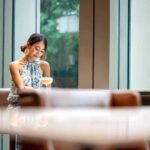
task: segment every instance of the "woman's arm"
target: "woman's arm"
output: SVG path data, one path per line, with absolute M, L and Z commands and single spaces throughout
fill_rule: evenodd
M 43 77 L 50 77 L 51 76 L 51 72 L 49 63 L 45 61 L 41 61 L 40 66 L 43 72 Z
M 16 86 L 19 90 L 28 89 L 32 89 L 34 88 L 30 87 L 25 86 L 23 81 L 20 75 L 19 70 L 19 66 L 18 62 L 11 62 L 9 66 L 12 79 L 14 82 Z
M 17 62 L 11 62 L 9 66 L 12 79 L 14 82 L 17 88 L 21 90 L 22 88 L 23 90 L 25 86 L 20 75 L 19 70 L 19 66 Z

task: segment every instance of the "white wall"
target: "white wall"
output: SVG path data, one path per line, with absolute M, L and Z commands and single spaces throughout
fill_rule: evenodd
M 131 41 L 130 48 L 130 55 L 131 53 L 130 62 L 130 87 L 131 89 L 146 90 L 150 90 L 150 0 L 131 0 L 131 38 L 130 43 Z

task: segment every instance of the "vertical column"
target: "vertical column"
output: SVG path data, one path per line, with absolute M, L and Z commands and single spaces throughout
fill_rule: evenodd
M 3 44 L 4 46 L 3 42 L 3 38 L 4 32 L 3 31 L 4 21 L 3 23 L 4 19 L 4 15 L 3 17 L 4 13 L 4 9 L 3 4 L 4 6 L 4 1 L 2 0 L 0 2 L 0 36 L 1 34 L 0 41 L 0 86 L 1 88 L 3 83 L 2 79 L 3 73 L 2 74 L 3 64 Z
M 94 25 L 95 23 L 94 32 L 94 53 L 94 88 L 108 88 L 109 86 L 109 4 L 109 0 L 95 0 L 95 14 Z
M 4 61 L 2 62 L 4 62 L 3 71 L 3 79 L 4 85 L 2 86 L 6 88 L 10 87 L 10 81 L 11 81 L 9 69 L 9 64 L 12 60 L 12 5 L 13 7 L 12 2 L 14 1 L 5 0 L 4 13 L 4 36 L 3 38 L 4 42 L 3 57 Z
M 9 69 L 9 64 L 12 60 L 12 23 L 13 1 L 5 0 L 4 3 L 3 7 L 4 11 L 4 20 L 3 25 L 4 23 L 3 29 L 3 33 L 4 31 L 3 36 L 3 71 L 2 69 L 3 75 L 3 87 L 6 88 L 10 87 L 10 83 L 11 79 Z M 3 134 L 3 141 L 2 146 L 3 144 L 3 150 L 9 150 L 9 135 L 5 134 Z
M 115 1 L 110 1 L 110 47 L 109 45 L 110 53 L 110 59 L 109 66 L 110 64 L 109 73 L 109 88 L 114 89 L 127 89 L 129 85 L 128 86 L 129 78 L 129 34 L 129 0 L 123 0 L 125 1 L 117 0 L 113 0 Z
M 36 8 L 35 13 L 35 20 L 36 18 L 35 27 L 36 29 L 34 30 L 38 33 L 40 33 L 40 0 L 36 0 L 35 3 L 36 7 L 35 5 Z
M 119 22 L 120 24 L 119 17 L 119 0 L 110 0 L 110 23 L 109 40 L 109 88 L 112 89 L 118 89 L 118 77 L 119 77 L 118 73 L 119 67 L 118 62 L 119 64 L 118 58 L 119 58 L 118 54 L 119 46 Z
M 119 63 L 118 61 L 119 65 L 119 89 L 127 89 L 128 87 L 128 82 L 129 78 L 128 75 L 129 67 L 128 69 L 129 65 L 128 67 L 129 59 L 129 45 L 128 41 L 129 35 L 128 36 L 129 32 L 129 9 L 128 0 L 124 0 L 122 1 L 120 0 L 120 33 L 119 38 L 120 36 L 119 52 L 120 50 L 119 55 Z
M 79 88 L 92 88 L 93 76 L 93 72 L 92 74 L 93 68 L 92 70 L 93 66 L 93 1 L 91 0 L 80 0 L 80 27 L 79 31 L 80 31 L 79 35 L 80 39 L 79 50 L 79 72 L 78 82 Z
M 12 19 L 10 14 L 12 14 L 11 9 L 12 11 L 12 6 L 10 1 L 8 6 L 8 0 L 1 0 L 0 3 L 0 35 L 1 35 L 0 42 L 0 88 L 5 87 L 7 86 L 6 79 L 5 77 L 8 72 L 8 67 L 7 65 L 11 59 L 9 59 L 11 54 L 11 49 L 10 51 L 11 43 L 10 45 L 11 37 L 11 19 Z M 1 134 L 0 137 L 0 150 L 9 150 L 9 136 L 4 134 Z M 9 78 L 7 75 L 7 82 Z

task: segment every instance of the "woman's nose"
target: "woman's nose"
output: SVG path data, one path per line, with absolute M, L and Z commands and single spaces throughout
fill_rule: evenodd
M 36 50 L 36 54 L 40 55 L 40 50 Z
M 39 55 L 37 56 L 39 56 L 43 55 L 42 54 L 41 50 L 40 52 L 39 50 L 37 54 Z
M 40 51 L 38 49 L 37 54 L 40 54 Z

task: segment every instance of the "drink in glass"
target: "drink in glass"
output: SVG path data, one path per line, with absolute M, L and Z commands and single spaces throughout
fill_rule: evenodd
M 51 77 L 42 77 L 41 80 L 42 86 L 45 87 L 51 87 L 52 81 L 53 83 L 53 78 Z

